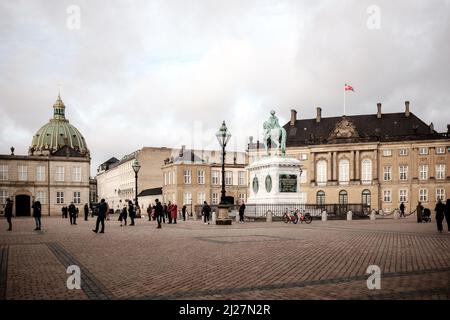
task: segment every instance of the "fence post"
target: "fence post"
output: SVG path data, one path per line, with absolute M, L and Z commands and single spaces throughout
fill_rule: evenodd
M 322 213 L 322 218 L 321 216 L 322 221 L 327 221 L 327 214 L 326 210 L 323 210 Z
M 370 220 L 376 220 L 376 212 L 373 208 L 370 215 Z
M 352 219 L 352 211 L 351 210 L 347 212 L 347 221 L 351 221 Z
M 240 218 L 239 214 L 236 214 L 235 219 L 236 223 L 239 223 Z
M 212 224 L 214 224 L 215 226 L 217 217 L 216 211 L 213 211 L 212 216 Z
M 393 216 L 395 220 L 399 219 L 399 211 L 400 210 L 396 209 L 395 208 Z
M 272 212 L 269 210 L 266 215 L 266 222 L 270 222 L 268 223 L 272 222 Z

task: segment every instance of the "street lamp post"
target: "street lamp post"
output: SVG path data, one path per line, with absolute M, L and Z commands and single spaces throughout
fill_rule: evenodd
M 135 199 L 136 211 L 140 210 L 139 209 L 138 202 L 138 183 L 137 185 L 138 177 L 138 173 L 141 167 L 137 159 L 135 159 L 132 165 L 132 167 L 135 173 Z M 140 217 L 140 212 L 136 212 L 137 216 Z
M 225 179 L 225 156 L 226 154 L 225 149 L 227 144 L 231 137 L 231 134 L 226 126 L 225 121 L 223 121 L 222 126 L 216 134 L 216 136 L 222 148 L 222 182 L 221 199 L 218 208 L 218 217 L 216 220 L 216 224 L 227 225 L 231 225 L 232 219 L 229 219 L 228 214 L 228 203 L 226 202 Z

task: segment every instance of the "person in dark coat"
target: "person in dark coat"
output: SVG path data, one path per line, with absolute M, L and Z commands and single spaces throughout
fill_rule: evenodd
M 443 227 L 442 222 L 444 218 L 444 214 L 446 207 L 441 201 L 440 198 L 437 203 L 435 208 L 436 214 L 436 219 L 438 232 L 442 233 Z
M 239 223 L 244 223 L 244 214 L 246 206 L 245 205 L 244 201 L 243 200 L 239 209 L 239 214 L 240 218 Z
M 9 225 L 9 229 L 8 227 L 7 231 L 12 231 L 12 220 L 13 204 L 12 200 L 9 198 L 7 198 L 5 208 L 5 216 Z
M 204 203 L 202 210 L 202 214 L 204 217 L 204 222 L 205 224 L 209 224 L 209 220 L 211 209 L 211 208 L 207 203 L 205 200 Z
M 401 216 L 405 217 L 405 206 L 403 202 L 402 201 L 399 208 L 400 210 L 400 217 L 403 217 Z
M 70 221 L 70 224 L 76 225 L 76 208 L 72 201 L 72 203 L 69 205 L 68 209 Z
M 450 199 L 447 199 L 446 203 L 445 212 L 444 212 L 447 225 L 448 229 L 448 233 L 450 233 Z
M 35 220 L 36 224 L 36 228 L 34 229 L 35 231 L 40 230 L 41 230 L 41 204 L 39 200 L 38 200 L 34 202 L 32 206 L 33 212 L 33 216 Z
M 84 207 L 84 213 L 85 221 L 88 221 L 89 209 L 89 207 L 87 203 L 86 203 Z
M 167 204 L 164 203 L 163 208 L 163 223 L 167 223 L 165 222 L 167 217 L 168 220 L 168 208 Z
M 101 199 L 101 201 L 99 205 L 98 206 L 98 214 L 96 224 L 96 228 L 93 230 L 92 231 L 96 233 L 98 233 L 99 231 L 99 226 L 101 222 L 102 228 L 100 232 L 101 233 L 104 233 L 105 225 L 105 221 L 107 209 L 107 205 L 105 201 L 105 199 Z
M 121 220 L 120 220 L 121 222 L 120 226 L 122 226 L 122 222 L 124 222 L 125 227 L 127 224 L 128 213 L 127 208 L 128 207 L 124 206 L 121 212 Z
M 155 201 L 156 202 L 155 209 L 155 214 L 157 221 L 158 225 L 157 228 L 161 229 L 161 220 L 164 216 L 163 207 L 157 198 Z
M 128 214 L 130 218 L 131 221 L 130 226 L 134 226 L 135 225 L 134 220 L 136 216 L 136 212 L 132 201 L 130 199 L 128 209 Z
M 421 223 L 422 221 L 422 217 L 424 208 L 421 203 L 422 202 L 418 202 L 418 204 L 416 208 L 417 220 L 418 223 Z
M 167 206 L 163 209 L 167 210 L 167 215 L 169 222 L 167 223 L 171 224 L 172 222 L 172 213 L 171 215 L 172 209 L 172 205 L 170 201 L 169 200 L 168 206 Z
M 187 220 L 186 219 L 186 208 L 187 210 L 186 205 L 183 205 L 182 209 L 182 213 L 183 221 Z

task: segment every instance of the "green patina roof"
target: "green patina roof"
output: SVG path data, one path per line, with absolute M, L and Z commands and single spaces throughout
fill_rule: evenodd
M 33 137 L 31 146 L 30 147 L 30 153 L 34 153 L 36 151 L 47 151 L 54 152 L 65 146 L 70 147 L 84 155 L 88 155 L 89 153 L 85 139 L 77 129 L 72 125 L 69 122 L 65 117 L 65 106 L 59 94 L 54 106 L 54 116 L 48 123 L 41 127 Z

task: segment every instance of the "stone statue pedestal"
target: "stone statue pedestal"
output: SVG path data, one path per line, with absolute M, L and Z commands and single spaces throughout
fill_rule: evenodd
M 226 204 L 219 204 L 218 207 L 218 215 L 216 221 L 216 225 L 231 225 L 232 223 L 232 219 L 228 216 L 229 206 Z

